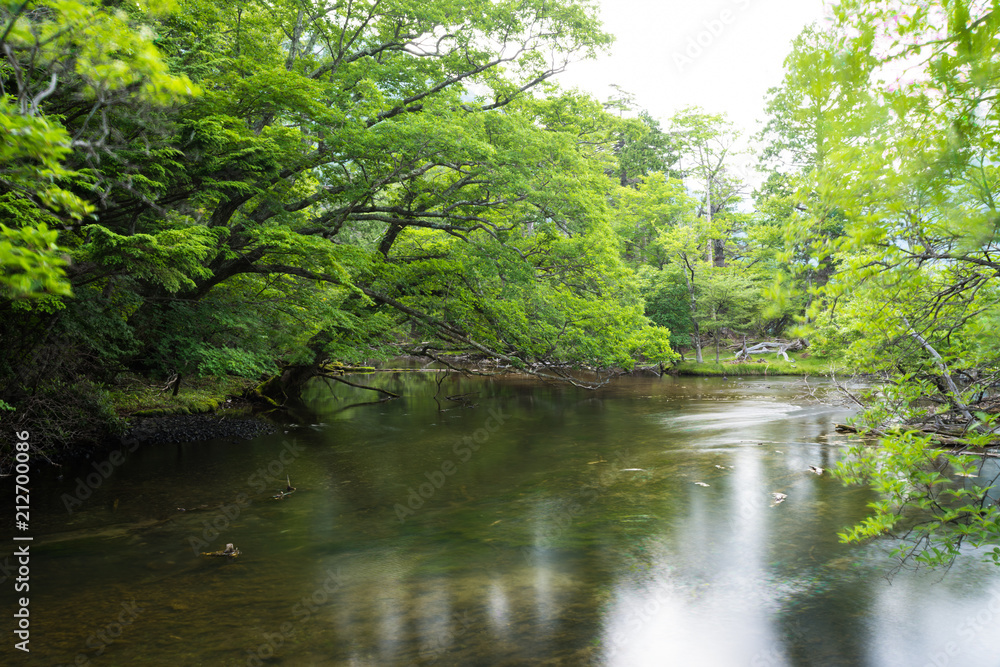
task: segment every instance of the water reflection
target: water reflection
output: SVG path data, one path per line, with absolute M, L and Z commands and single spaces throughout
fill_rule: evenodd
M 441 395 L 477 392 L 475 407 L 438 411 L 435 379 L 421 373 L 372 378 L 406 399 L 343 409 L 365 399 L 363 391 L 316 386 L 311 411 L 290 415 L 284 432 L 248 443 L 216 442 L 140 449 L 72 516 L 57 502 L 79 471 L 41 483 L 34 605 L 44 640 L 23 664 L 72 663 L 80 654 L 97 665 L 539 665 L 874 665 L 998 665 L 1000 637 L 989 630 L 1000 616 L 1000 581 L 994 569 L 965 560 L 947 576 L 904 573 L 886 582 L 889 563 L 880 545 L 851 549 L 837 543 L 834 532 L 862 516 L 870 495 L 809 471 L 810 466 L 830 468 L 843 451 L 842 441 L 828 436 L 845 410 L 809 402 L 795 380 L 730 381 L 660 378 L 625 380 L 595 393 L 524 382 L 447 378 Z M 248 493 L 251 502 L 221 528 L 213 543 L 236 542 L 245 555 L 232 564 L 195 557 L 190 545 L 239 493 Z M 144 609 L 133 625 L 99 654 L 86 641 L 131 597 Z M 280 503 L 270 500 L 287 470 L 267 470 L 283 451 L 297 452 L 287 467 L 298 492 Z

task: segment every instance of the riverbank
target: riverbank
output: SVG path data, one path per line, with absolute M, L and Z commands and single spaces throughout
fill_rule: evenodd
M 159 416 L 133 419 L 119 439 L 124 446 L 170 444 L 224 438 L 235 440 L 249 440 L 258 436 L 273 433 L 277 429 L 274 425 L 252 415 L 246 410 L 236 410 L 228 409 L 212 414 Z
M 220 438 L 249 439 L 275 431 L 275 426 L 254 414 L 253 405 L 241 397 L 256 383 L 248 379 L 204 377 L 183 381 L 177 394 L 136 375 L 121 375 L 112 387 L 82 380 L 72 385 L 58 385 L 36 395 L 22 415 L 12 411 L 0 412 L 0 426 L 9 431 L 30 433 L 33 449 L 29 454 L 33 461 L 57 465 L 101 455 L 116 447 L 177 443 Z M 13 462 L 13 448 L 1 447 L 0 452 L 0 474 L 6 474 Z
M 175 395 L 173 384 L 163 380 L 155 382 L 137 375 L 123 374 L 110 386 L 81 381 L 73 385 L 61 386 L 33 405 L 30 414 L 17 419 L 17 415 L 0 413 L 0 426 L 16 431 L 30 430 L 37 447 L 32 458 L 55 464 L 96 455 L 125 443 L 129 445 L 164 444 L 221 438 L 248 439 L 273 431 L 271 423 L 256 416 L 253 403 L 243 398 L 259 385 L 259 380 L 231 377 L 183 377 Z M 827 376 L 835 366 L 830 360 L 812 357 L 807 352 L 790 353 L 791 363 L 782 359 L 760 358 L 751 364 L 681 362 L 667 372 L 687 376 Z M 0 474 L 10 467 L 13 453 L 5 450 L 0 453 Z M 394 360 L 393 372 L 428 370 L 424 368 L 407 368 L 406 360 Z M 384 372 L 388 369 L 362 367 L 343 370 L 351 372 Z M 462 359 L 465 363 L 486 371 L 505 371 Z
M 812 356 L 805 352 L 788 353 L 790 361 L 772 356 L 760 357 L 750 363 L 729 363 L 723 360 L 720 364 L 707 360 L 702 363 L 691 361 L 679 362 L 669 371 L 673 374 L 687 376 L 815 376 L 850 375 L 850 371 L 846 369 L 842 361 Z
M 176 395 L 168 388 L 151 386 L 139 377 L 126 378 L 120 387 L 108 393 L 115 410 L 122 420 L 120 439 L 126 446 L 181 443 L 220 438 L 247 439 L 274 432 L 275 428 L 271 423 L 255 416 L 251 404 L 242 398 L 257 382 L 243 378 L 206 376 L 194 378 L 182 383 Z
M 171 386 L 150 384 L 145 378 L 130 375 L 120 378 L 116 386 L 107 390 L 107 396 L 116 415 L 123 420 L 139 418 L 205 414 L 228 408 L 237 408 L 242 405 L 241 396 L 258 383 L 244 378 L 207 376 L 183 378 L 175 396 Z

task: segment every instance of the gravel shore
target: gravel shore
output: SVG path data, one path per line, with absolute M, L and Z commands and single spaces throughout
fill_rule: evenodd
M 123 445 L 129 446 L 134 445 L 179 443 L 222 438 L 249 440 L 258 436 L 275 432 L 276 427 L 265 421 L 244 415 L 229 415 L 215 413 L 203 415 L 182 415 L 140 418 L 128 428 L 121 438 Z

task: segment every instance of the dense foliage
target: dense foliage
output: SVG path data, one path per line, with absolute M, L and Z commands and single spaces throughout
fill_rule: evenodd
M 785 168 L 772 179 L 787 191 L 785 256 L 792 289 L 809 282 L 808 330 L 817 346 L 843 350 L 851 365 L 888 380 L 857 400 L 865 409 L 859 422 L 864 431 L 881 436 L 878 445 L 857 444 L 838 472 L 846 481 L 870 483 L 881 495 L 870 518 L 844 533 L 845 540 L 858 541 L 889 533 L 899 536 L 902 563 L 949 563 L 964 543 L 982 548 L 985 555 L 1000 564 L 1000 536 L 1000 511 L 990 489 L 997 480 L 987 473 L 985 448 L 997 443 L 995 385 L 1000 359 L 991 325 L 997 315 L 997 210 L 995 201 L 998 117 L 997 97 L 1000 18 L 994 4 L 956 0 L 931 3 L 872 0 L 846 0 L 838 4 L 836 22 L 829 30 L 803 32 L 787 62 L 786 82 L 770 97 L 769 158 L 784 157 Z
M 782 85 L 771 91 L 758 143 L 762 181 L 750 199 L 743 139 L 724 116 L 687 108 L 661 124 L 621 91 L 605 102 L 554 84 L 558 72 L 611 43 L 585 0 L 534 0 L 417 3 L 409 0 L 279 0 L 232 5 L 211 0 L 138 3 L 28 0 L 0 6 L 0 423 L 48 423 L 53 442 L 92 439 L 116 419 L 108 395 L 126 377 L 157 381 L 203 376 L 301 381 L 328 363 L 369 363 L 408 353 L 449 363 L 461 354 L 540 376 L 587 385 L 640 364 L 663 368 L 689 349 L 700 363 L 709 344 L 718 363 L 730 341 L 803 336 L 813 355 L 828 355 L 891 380 L 865 398 L 864 427 L 886 437 L 883 448 L 859 446 L 839 473 L 847 480 L 871 483 L 886 496 L 869 520 L 844 534 L 852 541 L 899 529 L 911 539 L 899 553 L 931 563 L 947 561 L 966 540 L 982 546 L 1000 541 L 997 507 L 966 458 L 941 452 L 931 441 L 948 425 L 947 442 L 973 452 L 994 442 L 990 400 L 1000 353 L 991 325 L 999 319 L 996 233 L 998 36 L 1000 19 L 989 2 L 842 0 L 832 26 L 807 28 L 793 44 Z
M 552 378 L 567 366 L 599 371 L 672 361 L 670 323 L 674 342 L 691 342 L 690 328 L 700 318 L 722 325 L 718 304 L 707 310 L 693 296 L 709 280 L 695 252 L 684 271 L 690 308 L 667 319 L 643 297 L 679 284 L 673 235 L 718 246 L 716 264 L 737 224 L 734 182 L 714 144 L 729 131 L 723 119 L 691 110 L 668 131 L 623 95 L 604 104 L 549 82 L 573 58 L 591 54 L 609 42 L 588 5 L 576 1 L 415 5 L 409 2 L 255 3 L 240 7 L 197 1 L 170 6 L 116 7 L 85 2 L 29 3 L 4 8 L 3 120 L 13 129 L 4 154 L 0 198 L 4 209 L 3 338 L 6 405 L 24 405 L 42 386 L 71 377 L 109 384 L 124 370 L 149 376 L 202 374 L 260 376 L 294 365 L 371 361 L 408 352 L 437 358 L 467 352 Z M 707 192 L 708 209 L 688 194 L 680 179 L 690 176 Z M 713 162 L 686 168 L 682 156 L 698 154 Z

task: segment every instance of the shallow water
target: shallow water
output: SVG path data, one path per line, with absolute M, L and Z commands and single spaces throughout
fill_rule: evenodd
M 372 396 L 343 386 L 312 388 L 311 415 L 293 414 L 283 432 L 248 442 L 215 441 L 137 449 L 84 499 L 77 486 L 102 460 L 32 484 L 31 656 L 3 648 L 6 664 L 177 665 L 660 665 L 1000 666 L 1000 573 L 970 556 L 945 573 L 900 573 L 889 582 L 886 546 L 844 547 L 835 532 L 864 515 L 869 493 L 808 472 L 809 466 L 831 467 L 844 450 L 844 440 L 830 434 L 848 411 L 811 401 L 797 379 L 732 380 L 683 378 L 623 379 L 597 393 L 514 380 L 445 379 L 440 391 L 428 373 L 358 378 L 405 394 L 402 400 L 348 408 Z M 230 541 L 244 552 L 236 561 L 195 555 L 223 548 Z M 298 491 L 282 501 L 271 500 L 289 474 Z M 472 392 L 465 403 L 442 398 Z M 771 493 L 788 495 L 775 506 Z

